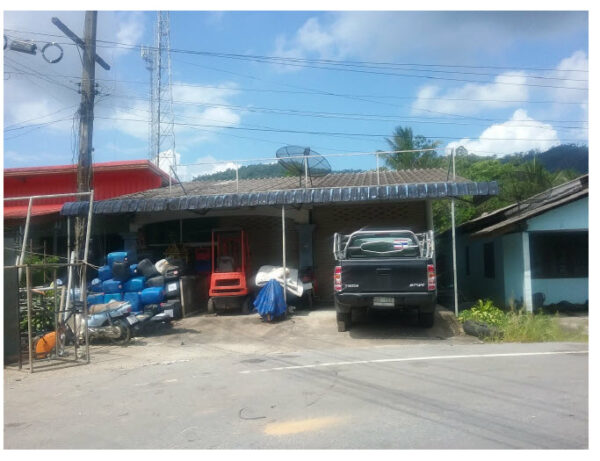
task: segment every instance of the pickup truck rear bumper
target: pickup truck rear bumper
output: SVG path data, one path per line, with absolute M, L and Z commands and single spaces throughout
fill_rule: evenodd
M 401 293 L 395 292 L 391 293 L 387 292 L 367 293 L 335 293 L 336 305 L 336 309 L 341 312 L 348 312 L 354 307 L 371 307 L 375 309 L 412 309 L 417 308 L 421 313 L 434 312 L 437 299 L 437 291 L 430 292 L 405 292 Z M 374 306 L 374 297 L 389 298 L 394 298 L 394 306 Z

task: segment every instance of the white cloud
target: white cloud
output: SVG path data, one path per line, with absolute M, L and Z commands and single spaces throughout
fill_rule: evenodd
M 136 44 L 140 42 L 144 33 L 143 13 L 139 12 L 132 12 L 130 13 L 113 13 L 119 15 L 119 21 L 117 24 L 116 41 L 120 43 L 129 44 Z M 124 47 L 122 48 L 116 48 L 115 52 L 119 55 L 130 53 L 131 49 Z
M 558 135 L 551 125 L 537 121 L 527 115 L 526 111 L 522 109 L 517 109 L 509 121 L 499 124 L 495 124 L 485 129 L 477 139 L 464 138 L 460 141 L 449 143 L 447 148 L 455 148 L 462 145 L 470 152 L 481 155 L 504 155 L 536 149 L 543 151 L 560 144 Z
M 175 121 L 174 130 L 177 145 L 181 146 L 181 150 L 189 150 L 194 144 L 208 140 L 223 127 L 239 125 L 241 119 L 240 115 L 227 107 L 219 107 L 214 105 L 228 105 L 230 98 L 238 93 L 233 84 L 223 83 L 221 88 L 207 88 L 196 86 L 186 86 L 187 82 L 175 82 L 173 89 L 173 99 L 175 103 L 173 107 Z M 116 130 L 143 141 L 147 142 L 149 136 L 150 102 L 143 100 L 135 100 L 127 101 L 119 100 L 107 106 L 99 104 L 96 111 L 98 118 L 97 125 L 99 129 L 108 130 Z M 109 118 L 104 120 L 102 116 Z
M 563 36 L 574 33 L 579 29 L 587 27 L 587 12 L 552 12 L 535 11 L 531 12 L 463 11 L 410 11 L 398 12 L 380 11 L 376 12 L 340 12 L 309 18 L 294 34 L 277 37 L 275 48 L 278 55 L 301 57 L 316 56 L 323 58 L 342 58 L 350 56 L 372 59 L 394 59 L 400 57 L 418 58 L 421 62 L 434 58 L 438 61 L 451 62 L 481 52 L 496 54 L 516 43 L 529 39 L 559 40 Z
M 64 53 L 62 60 L 54 65 L 44 61 L 41 55 L 41 48 L 48 41 L 53 40 L 70 42 L 66 37 L 62 40 L 51 36 L 33 34 L 27 31 L 34 31 L 40 34 L 63 35 L 50 21 L 55 15 L 81 38 L 84 20 L 84 12 L 76 11 L 59 11 L 55 12 L 43 11 L 5 11 L 4 16 L 5 32 L 10 39 L 33 39 L 38 41 L 38 52 L 34 56 L 6 50 L 4 54 L 4 70 L 9 73 L 4 82 L 4 124 L 9 125 L 22 122 L 25 126 L 55 120 L 74 114 L 80 101 L 77 84 L 80 80 L 81 72 L 81 62 L 75 46 L 63 45 Z M 98 29 L 97 36 L 99 40 L 122 40 L 126 42 L 139 42 L 144 31 L 143 14 L 138 12 L 128 13 L 101 11 L 98 15 Z M 96 72 L 97 78 L 118 78 L 119 59 L 133 51 L 122 48 L 104 48 L 99 44 L 97 52 L 112 66 L 109 72 L 97 65 Z M 46 129 L 68 132 L 71 128 L 71 121 L 48 125 Z M 47 117 L 41 117 L 62 110 L 66 110 Z M 72 106 L 70 112 L 65 109 Z
M 220 130 L 220 127 L 235 126 L 239 125 L 241 118 L 238 113 L 227 107 L 219 107 L 219 105 L 230 105 L 230 98 L 238 93 L 233 84 L 225 83 L 219 88 L 208 88 L 179 85 L 173 87 L 173 101 L 183 101 L 187 104 L 175 104 L 175 119 L 178 124 L 175 128 L 176 137 L 178 141 L 183 140 L 188 151 L 191 145 L 211 139 L 215 132 Z
M 195 160 L 184 165 L 181 165 L 181 154 L 177 151 L 174 157 L 171 150 L 160 153 L 159 168 L 172 175 L 171 166 L 176 165 L 175 170 L 182 181 L 191 181 L 196 177 L 202 175 L 210 174 L 231 169 L 235 169 L 236 165 L 231 162 L 218 162 L 216 158 L 210 155 L 195 158 Z
M 588 71 L 588 58 L 584 51 L 579 50 L 575 52 L 570 56 L 560 61 L 556 69 L 550 76 L 555 78 L 570 79 L 565 81 L 557 80 L 554 82 L 560 82 L 554 86 L 566 86 L 580 89 L 584 89 L 588 87 L 588 76 L 587 72 L 572 72 L 575 70 Z M 587 113 L 588 99 L 588 95 L 587 91 L 573 90 L 562 88 L 547 88 L 551 98 L 559 102 L 579 102 L 581 109 Z
M 468 83 L 461 87 L 448 89 L 444 91 L 438 86 L 429 85 L 421 87 L 417 95 L 418 99 L 411 105 L 413 114 L 423 115 L 430 111 L 466 115 L 476 114 L 486 109 L 494 109 L 512 107 L 519 104 L 511 101 L 528 101 L 528 95 L 527 78 L 524 72 L 505 72 L 495 77 L 493 83 L 484 84 Z

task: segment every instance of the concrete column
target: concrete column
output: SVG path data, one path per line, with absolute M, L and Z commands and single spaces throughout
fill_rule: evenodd
M 432 207 L 432 200 L 426 200 L 425 202 L 426 214 L 426 220 L 427 230 L 434 230 L 433 214 Z
M 533 312 L 532 289 L 531 273 L 529 236 L 529 232 L 522 232 L 522 243 L 523 265 L 523 306 L 527 312 Z
M 308 267 L 313 267 L 313 243 L 312 239 L 315 226 L 314 224 L 298 224 L 297 226 L 299 242 L 299 263 L 298 268 L 301 269 Z
M 133 261 L 137 260 L 137 232 L 129 232 L 127 233 L 122 233 L 119 235 L 123 238 L 124 246 L 123 250 L 128 252 Z

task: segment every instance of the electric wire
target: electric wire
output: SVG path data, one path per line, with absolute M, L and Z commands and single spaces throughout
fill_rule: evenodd
M 362 61 L 344 60 L 322 59 L 296 58 L 288 57 L 242 54 L 237 55 L 244 56 L 285 59 L 298 61 L 321 62 L 329 64 L 338 63 L 357 65 L 399 66 L 445 67 L 446 68 L 464 68 L 487 69 L 517 69 L 547 71 L 559 71 L 554 68 L 518 66 L 477 65 L 465 64 L 451 64 L 413 63 L 407 62 L 403 63 L 379 61 Z M 29 31 L 9 28 L 5 28 L 4 31 L 53 37 L 64 39 L 64 35 L 45 33 L 37 31 Z M 132 47 L 139 47 L 139 45 L 98 39 L 97 41 L 106 43 Z M 560 69 L 560 72 L 588 72 L 587 70 L 577 69 Z M 71 42 L 65 42 L 65 44 L 76 45 Z M 148 48 L 154 48 L 149 46 Z

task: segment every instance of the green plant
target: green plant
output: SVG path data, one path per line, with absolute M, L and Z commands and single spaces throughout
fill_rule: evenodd
M 558 320 L 558 315 L 534 314 L 520 311 L 511 312 L 506 315 L 506 322 L 502 327 L 505 341 L 510 342 L 536 342 L 559 341 L 587 341 L 587 335 L 582 331 L 568 331 L 561 327 Z
M 501 328 L 506 323 L 506 314 L 500 309 L 494 305 L 492 300 L 487 299 L 483 300 L 479 299 L 475 305 L 470 308 L 461 312 L 458 317 L 459 321 L 464 322 L 468 320 L 484 323 L 488 325 Z

